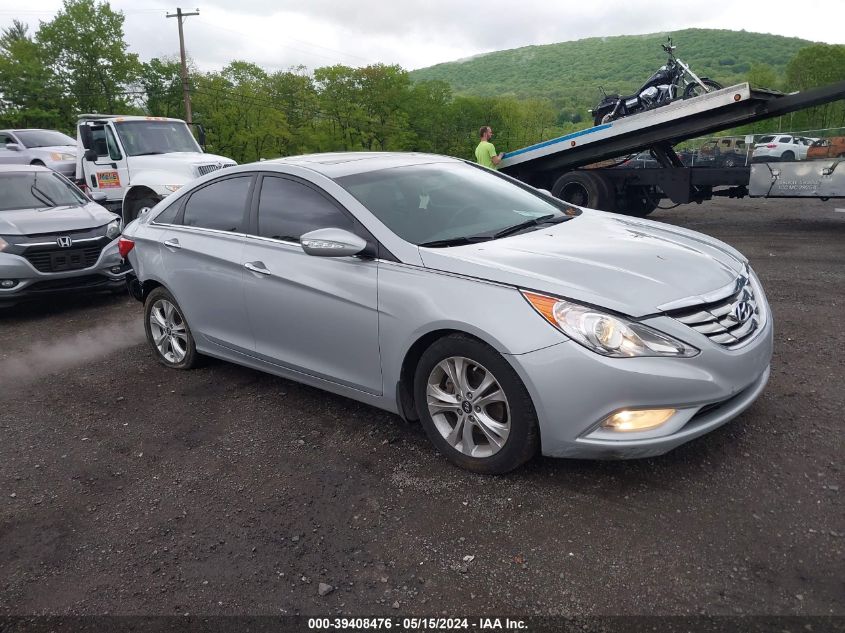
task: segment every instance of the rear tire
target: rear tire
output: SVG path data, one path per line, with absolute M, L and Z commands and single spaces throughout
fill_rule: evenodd
M 642 218 L 647 216 L 657 208 L 660 197 L 658 194 L 647 187 L 632 187 L 626 192 L 626 196 L 617 212 L 621 214 Z
M 708 88 L 706 92 L 699 84 L 695 83 L 687 85 L 684 91 L 683 98 L 686 99 L 706 94 L 714 90 L 720 90 L 724 87 L 719 83 L 707 78 L 701 78 L 701 82 Z
M 190 328 L 181 309 L 172 294 L 163 287 L 159 286 L 150 292 L 145 301 L 144 308 L 144 322 L 146 337 L 158 361 L 168 367 L 176 369 L 189 369 L 197 365 L 198 355 Z
M 574 170 L 564 174 L 555 181 L 551 191 L 554 196 L 573 205 L 580 206 L 612 212 L 617 208 L 615 191 L 610 183 L 602 176 L 589 170 Z
M 424 430 L 435 447 L 453 463 L 469 471 L 484 474 L 501 474 L 511 471 L 531 459 L 538 451 L 540 442 L 536 411 L 527 390 L 513 367 L 495 350 L 477 339 L 461 334 L 454 334 L 435 341 L 422 355 L 417 366 L 414 379 L 415 405 Z

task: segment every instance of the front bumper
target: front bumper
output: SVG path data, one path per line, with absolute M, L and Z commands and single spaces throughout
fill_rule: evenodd
M 120 256 L 117 247 L 117 239 L 103 248 L 95 265 L 85 268 L 56 273 L 39 272 L 25 257 L 0 252 L 0 280 L 13 280 L 17 282 L 13 288 L 0 288 L 0 306 L 6 307 L 22 302 L 51 296 L 86 292 L 118 290 L 125 286 L 125 280 L 131 268 Z
M 653 357 L 616 359 L 599 356 L 571 340 L 526 354 L 510 356 L 510 361 L 523 380 L 534 402 L 540 427 L 542 453 L 546 456 L 600 459 L 623 459 L 649 457 L 665 453 L 728 422 L 750 406 L 760 394 L 768 381 L 773 344 L 773 328 L 770 317 L 757 336 L 742 348 L 735 350 L 723 348 L 693 333 L 685 339 L 702 350 L 696 357 L 686 359 Z M 603 419 L 620 409 L 674 408 L 690 417 L 683 425 L 667 435 L 618 433 L 618 440 L 588 438 Z

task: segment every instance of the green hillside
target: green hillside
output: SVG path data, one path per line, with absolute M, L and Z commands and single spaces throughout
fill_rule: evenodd
M 676 54 L 701 76 L 706 76 L 726 85 L 744 80 L 752 66 L 766 64 L 780 77 L 788 62 L 798 50 L 812 43 L 802 39 L 741 31 L 698 29 L 687 29 L 670 33 L 585 39 L 548 45 L 532 46 L 486 54 L 459 61 L 444 63 L 411 72 L 413 80 L 441 80 L 446 82 L 458 93 L 485 96 L 545 97 L 552 100 L 559 109 L 597 102 L 600 86 L 609 92 L 632 92 L 667 59 L 660 46 L 671 33 L 677 49 Z

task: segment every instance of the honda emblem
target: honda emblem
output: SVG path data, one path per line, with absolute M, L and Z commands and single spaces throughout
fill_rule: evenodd
M 72 238 L 68 236 L 61 236 L 56 239 L 56 241 L 59 247 L 64 248 L 70 248 L 73 243 Z

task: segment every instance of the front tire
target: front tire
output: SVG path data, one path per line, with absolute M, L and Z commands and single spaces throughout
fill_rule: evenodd
M 146 297 L 144 309 L 144 320 L 146 337 L 158 361 L 168 367 L 176 369 L 190 369 L 196 365 L 198 355 L 190 328 L 181 309 L 172 294 L 163 287 L 157 287 Z
M 157 204 L 161 199 L 156 196 L 151 194 L 148 194 L 142 197 L 132 200 L 128 202 L 123 210 L 123 215 L 124 223 L 126 224 L 138 218 L 143 209 L 147 208 L 151 208 Z
M 692 83 L 686 86 L 684 91 L 683 98 L 686 99 L 706 94 L 715 90 L 720 90 L 724 87 L 719 83 L 707 78 L 701 78 L 702 83 L 706 86 L 707 90 L 703 88 L 697 83 Z
M 414 388 L 416 408 L 426 434 L 437 449 L 453 463 L 469 471 L 484 474 L 502 474 L 513 470 L 532 458 L 539 448 L 539 433 L 536 413 L 530 395 L 514 369 L 498 352 L 480 341 L 462 334 L 455 334 L 439 339 L 422 354 L 415 373 Z
M 781 156 L 780 160 L 784 162 L 790 162 L 795 160 L 795 155 L 793 151 L 787 150 Z

